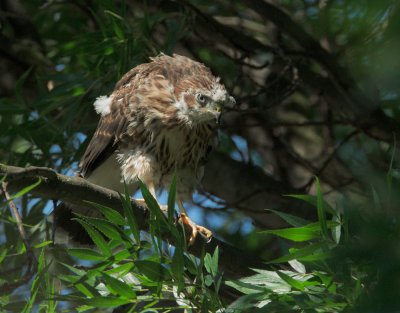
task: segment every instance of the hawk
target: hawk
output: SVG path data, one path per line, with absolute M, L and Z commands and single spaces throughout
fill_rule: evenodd
M 194 189 L 199 185 L 209 153 L 216 147 L 220 112 L 225 107 L 232 107 L 235 103 L 234 98 L 229 95 L 219 78 L 215 77 L 205 65 L 180 55 L 169 56 L 162 54 L 151 59 L 151 62 L 139 65 L 127 72 L 116 85 L 111 95 L 98 97 L 93 106 L 100 117 L 97 128 L 79 164 L 80 174 L 90 182 L 123 193 L 125 181 L 132 193 L 138 188 L 138 179 L 145 183 L 155 198 L 157 189 L 168 188 L 175 172 L 177 179 L 177 191 L 176 198 L 183 223 L 190 225 L 192 232 L 188 242 L 192 244 L 198 231 L 210 238 L 212 232 L 191 222 L 182 204 L 191 200 Z M 63 222 L 56 212 L 56 220 Z M 64 205 L 64 209 L 68 209 L 68 205 Z

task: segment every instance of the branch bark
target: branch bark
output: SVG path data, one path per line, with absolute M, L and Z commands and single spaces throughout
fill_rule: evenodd
M 8 190 L 15 192 L 35 183 L 40 179 L 41 183 L 29 193 L 33 195 L 49 199 L 56 199 L 93 210 L 96 209 L 83 200 L 102 204 L 117 210 L 122 213 L 123 209 L 121 201 L 118 193 L 114 191 L 95 185 L 79 177 L 72 177 L 59 174 L 49 168 L 39 167 L 30 167 L 24 168 L 4 165 L 0 163 L 0 176 L 6 176 L 7 186 Z M 221 252 L 220 259 L 220 265 L 230 277 L 237 277 L 251 273 L 249 267 L 265 268 L 264 262 L 256 256 L 251 255 L 215 238 L 214 238 L 207 244 L 202 237 L 198 235 L 194 245 L 188 248 L 188 252 L 198 257 L 202 256 L 203 250 L 212 254 L 217 246 Z M 148 210 L 132 199 L 132 208 L 140 229 L 143 230 L 148 230 L 148 224 L 149 214 Z
M 251 165 L 236 161 L 219 152 L 214 152 L 207 165 L 202 183 L 204 190 L 225 200 L 228 207 L 235 207 L 251 217 L 256 225 L 263 228 L 278 228 L 286 224 L 276 215 L 266 210 L 272 209 L 289 213 L 301 216 L 305 218 L 316 218 L 315 213 L 315 209 L 306 203 L 284 196 L 285 194 L 298 193 L 298 191 L 287 185 L 282 183 L 267 175 L 261 169 Z

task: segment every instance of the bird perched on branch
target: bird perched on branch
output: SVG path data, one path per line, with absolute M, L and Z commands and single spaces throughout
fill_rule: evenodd
M 127 183 L 133 193 L 138 187 L 138 178 L 145 183 L 155 198 L 158 188 L 169 188 L 174 172 L 177 178 L 177 191 L 176 198 L 181 215 L 181 221 L 192 229 L 188 244 L 193 243 L 198 231 L 207 237 L 211 237 L 212 233 L 204 227 L 195 225 L 188 217 L 182 203 L 190 201 L 194 190 L 201 180 L 208 155 L 217 144 L 217 131 L 221 109 L 225 107 L 232 107 L 236 102 L 227 92 L 224 86 L 205 65 L 180 55 L 169 56 L 161 54 L 147 63 L 137 66 L 126 73 L 118 83 L 110 96 L 100 96 L 94 103 L 95 110 L 100 116 L 100 121 L 79 165 L 81 175 L 90 182 L 123 193 L 123 181 Z M 56 212 L 56 219 L 62 227 L 68 229 L 68 224 L 63 217 L 66 211 L 74 211 L 74 207 L 64 204 Z

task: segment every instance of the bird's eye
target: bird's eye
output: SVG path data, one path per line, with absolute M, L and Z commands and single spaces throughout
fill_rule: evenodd
M 200 104 L 205 105 L 207 103 L 208 99 L 208 97 L 202 94 L 198 93 L 196 96 L 196 99 Z

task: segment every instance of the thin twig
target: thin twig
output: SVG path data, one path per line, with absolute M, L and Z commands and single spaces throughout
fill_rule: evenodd
M 334 150 L 324 162 L 322 166 L 320 167 L 318 171 L 316 171 L 314 175 L 316 176 L 320 176 L 330 163 L 336 155 L 340 148 L 352 138 L 356 135 L 360 133 L 360 130 L 356 129 L 348 134 L 345 138 L 338 143 Z M 308 191 L 311 186 L 314 182 L 315 181 L 314 176 L 310 178 L 310 179 L 300 190 Z
M 35 257 L 32 251 L 32 248 L 26 236 L 26 232 L 23 224 L 22 221 L 21 215 L 19 214 L 18 209 L 7 190 L 7 182 L 4 181 L 1 185 L 3 189 L 4 195 L 5 196 L 7 201 L 8 201 L 8 205 L 12 214 L 14 217 L 17 224 L 18 230 L 29 256 L 30 252 L 34 258 L 36 258 Z

